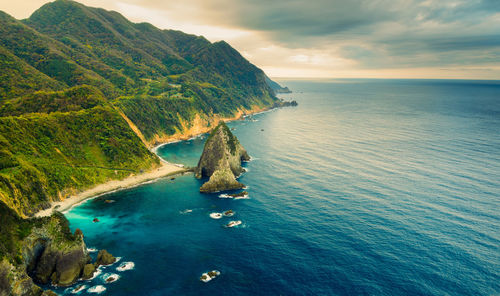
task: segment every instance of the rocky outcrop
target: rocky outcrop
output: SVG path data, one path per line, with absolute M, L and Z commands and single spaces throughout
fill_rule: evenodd
M 294 107 L 298 106 L 298 103 L 294 100 L 290 101 L 286 101 L 282 99 L 279 99 L 281 100 L 275 102 L 273 106 L 273 108 L 288 107 Z
M 84 266 L 82 273 L 82 279 L 87 280 L 93 277 L 93 275 L 96 270 L 96 268 L 94 264 L 89 263 Z
M 46 284 L 51 283 L 55 285 L 66 286 L 73 284 L 80 276 L 84 266 L 90 259 L 83 246 L 83 241 L 81 245 L 76 244 L 62 249 L 54 246 L 51 241 L 46 247 L 39 260 L 37 261 L 35 271 L 34 269 L 33 277 L 37 283 Z
M 62 286 L 67 286 L 72 284 L 80 278 L 83 268 L 91 259 L 86 249 L 82 232 L 77 229 L 73 235 L 69 230 L 68 223 L 65 217 L 61 214 L 55 214 L 51 218 L 45 219 L 45 223 L 38 223 L 43 226 L 33 228 L 32 233 L 24 240 L 23 257 L 27 266 L 26 270 L 36 283 L 43 284 L 50 284 Z
M 214 192 L 237 189 L 241 189 L 245 186 L 236 180 L 236 176 L 240 175 L 244 170 L 241 166 L 241 161 L 248 161 L 250 158 L 246 151 L 235 136 L 231 132 L 225 123 L 221 121 L 217 127 L 212 131 L 205 144 L 203 152 L 195 171 L 195 178 L 210 178 L 207 182 L 202 185 L 199 192 Z
M 96 266 L 103 265 L 108 265 L 112 264 L 116 262 L 116 258 L 105 250 L 100 250 L 98 254 L 96 262 Z
M 85 245 L 82 232 L 77 229 L 73 235 L 70 231 L 68 220 L 60 213 L 55 213 L 49 217 L 29 219 L 22 219 L 4 204 L 0 201 L 0 296 L 8 295 L 25 296 L 56 295 L 50 291 L 43 291 L 37 284 L 45 285 L 70 286 L 82 277 L 91 278 L 98 265 L 92 264 Z M 116 259 L 106 251 L 100 251 L 100 264 L 114 263 Z

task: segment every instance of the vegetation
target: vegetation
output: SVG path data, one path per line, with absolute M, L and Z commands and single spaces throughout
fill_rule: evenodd
M 0 222 L 3 227 L 0 227 L 0 261 L 7 259 L 11 264 L 16 265 L 24 263 L 22 248 L 24 243 L 23 240 L 29 236 L 33 232 L 34 228 L 43 228 L 43 230 L 52 240 L 56 246 L 62 246 L 66 244 L 71 243 L 77 239 L 70 231 L 68 225 L 68 221 L 61 213 L 56 213 L 50 217 L 31 219 L 22 219 L 11 209 L 2 202 L 0 202 Z
M 34 248 L 37 241 L 51 241 L 51 246 L 57 249 L 80 248 L 81 232 L 76 236 L 70 233 L 67 221 L 62 214 L 55 214 L 50 217 L 24 219 L 49 206 L 50 202 L 112 179 L 119 179 L 157 167 L 160 161 L 148 148 L 158 138 L 184 132 L 197 117 L 211 123 L 216 118 L 232 117 L 238 112 L 244 112 L 257 107 L 261 108 L 272 107 L 279 103 L 264 73 L 246 60 L 226 42 L 209 43 L 205 38 L 170 30 L 161 30 L 147 23 L 133 24 L 118 13 L 89 7 L 69 0 L 57 0 L 43 6 L 28 19 L 19 21 L 0 10 L 0 294 L 15 286 L 20 287 L 29 295 L 38 295 L 42 291 L 28 278 L 24 247 Z M 233 153 L 238 140 L 231 138 L 229 144 Z
M 31 215 L 61 195 L 70 193 L 69 189 L 81 189 L 112 179 L 122 178 L 132 173 L 126 169 L 137 172 L 157 164 L 160 160 L 147 149 L 121 116 L 111 107 L 98 106 L 91 109 L 63 113 L 57 112 L 49 114 L 38 113 L 17 117 L 0 117 L 0 140 L 2 144 L 0 149 L 0 199 L 23 215 Z
M 22 216 L 29 216 L 55 200 L 74 192 L 111 179 L 123 178 L 133 172 L 149 169 L 159 164 L 158 158 L 149 152 L 143 141 L 150 146 L 158 138 L 183 132 L 197 116 L 206 119 L 234 116 L 238 112 L 257 107 L 272 107 L 277 101 L 262 71 L 250 63 L 225 42 L 210 43 L 205 38 L 170 30 L 161 30 L 147 23 L 133 24 L 118 13 L 90 7 L 68 0 L 57 0 L 43 6 L 25 20 L 19 21 L 0 11 L 0 128 L 0 199 Z

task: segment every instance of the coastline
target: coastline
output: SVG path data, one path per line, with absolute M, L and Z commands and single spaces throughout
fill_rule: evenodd
M 56 210 L 60 212 L 64 212 L 88 199 L 94 198 L 105 194 L 137 186 L 147 182 L 156 180 L 164 177 L 190 171 L 181 164 L 172 164 L 162 158 L 157 154 L 157 150 L 162 146 L 177 142 L 191 139 L 202 136 L 210 131 L 209 127 L 200 128 L 195 128 L 197 133 L 190 132 L 178 134 L 172 136 L 164 142 L 155 145 L 149 149 L 160 158 L 162 166 L 151 171 L 136 175 L 130 176 L 122 180 L 111 180 L 105 183 L 99 184 L 92 188 L 83 191 L 75 195 L 73 195 L 61 201 L 51 202 L 51 206 L 47 209 L 37 212 L 33 217 L 43 217 L 50 216 Z M 260 108 L 256 107 L 248 113 L 239 111 L 235 117 L 231 118 L 221 118 L 226 122 L 235 121 L 250 115 L 256 115 L 274 110 L 276 108 Z
M 188 169 L 167 162 L 161 161 L 161 167 L 155 169 L 151 171 L 140 174 L 130 176 L 122 180 L 113 180 L 103 183 L 62 200 L 63 201 L 51 202 L 50 208 L 37 212 L 33 217 L 43 217 L 50 216 L 53 212 L 55 210 L 62 212 L 69 210 L 74 206 L 88 199 L 92 198 L 115 191 L 129 188 L 164 177 L 186 172 Z
M 168 139 L 164 142 L 159 143 L 155 143 L 150 149 L 153 153 L 157 154 L 157 150 L 163 146 L 166 145 L 183 141 L 191 140 L 206 134 L 210 133 L 212 127 L 207 127 L 203 128 L 198 128 L 198 133 L 188 133 L 174 134 Z M 238 115 L 232 118 L 221 118 L 225 122 L 230 122 L 234 121 L 241 120 L 251 115 L 252 116 L 272 111 L 277 109 L 277 107 L 271 107 L 269 108 L 254 108 L 253 112 L 245 113 L 239 112 Z M 167 161 L 166 160 L 165 160 L 160 157 L 163 161 Z

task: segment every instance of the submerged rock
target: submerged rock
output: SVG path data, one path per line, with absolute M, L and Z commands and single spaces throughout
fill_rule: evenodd
M 236 177 L 245 171 L 241 166 L 241 162 L 251 160 L 246 151 L 235 136 L 231 132 L 225 123 L 221 121 L 217 127 L 212 131 L 205 144 L 203 152 L 195 171 L 195 178 L 209 177 L 209 180 L 200 188 L 200 192 L 215 192 L 229 190 L 240 189 L 246 186 L 236 180 Z
M 233 194 L 229 194 L 229 196 L 235 198 L 240 197 L 244 197 L 248 196 L 248 192 L 247 191 L 243 191 L 238 193 Z
M 207 282 L 208 282 L 213 279 L 220 275 L 220 272 L 216 270 L 213 270 L 206 273 L 203 273 L 200 278 L 200 281 Z
M 223 214 L 224 216 L 229 217 L 233 216 L 234 215 L 234 211 L 232 210 L 227 210 L 229 211 L 225 211 Z
M 104 250 L 100 250 L 97 256 L 96 265 L 96 266 L 103 265 L 108 265 L 112 264 L 116 262 L 116 258 L 108 252 L 107 251 L 103 249 Z
M 234 221 L 231 221 L 225 226 L 229 228 L 237 226 L 242 224 L 242 221 L 238 220 Z

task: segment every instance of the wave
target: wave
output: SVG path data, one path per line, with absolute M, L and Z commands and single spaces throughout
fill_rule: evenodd
M 220 275 L 220 272 L 216 270 L 212 270 L 212 271 L 201 274 L 203 275 L 200 278 L 201 281 L 205 282 L 205 283 L 210 281 Z
M 65 290 L 66 293 L 77 294 L 81 293 L 83 290 L 87 288 L 87 286 L 85 285 L 78 285 L 77 287 L 73 288 L 71 288 L 71 287 Z
M 102 273 L 102 267 L 104 266 L 99 266 L 94 272 L 91 278 L 87 279 L 87 281 L 90 281 L 94 279 Z
M 121 272 L 134 269 L 135 265 L 135 263 L 133 262 L 123 262 L 120 266 L 116 268 L 116 270 Z
M 220 213 L 213 212 L 215 213 L 210 213 L 210 217 L 213 219 L 218 219 L 222 218 L 223 215 Z
M 236 221 L 231 221 L 226 225 L 224 226 L 229 228 L 237 226 L 242 224 L 242 221 L 238 220 L 234 220 Z
M 228 194 L 221 194 L 220 193 L 219 198 L 223 198 L 232 199 L 233 197 Z
M 185 210 L 178 212 L 181 214 L 187 214 L 192 212 L 194 210 L 190 209 L 185 209 Z
M 234 198 L 235 200 L 242 199 L 250 199 L 249 195 L 247 194 L 243 196 L 238 196 Z
M 98 285 L 94 286 L 88 289 L 87 292 L 91 293 L 95 293 L 99 294 L 105 291 L 106 289 L 107 288 L 102 285 Z
M 102 278 L 103 279 L 105 283 L 112 283 L 118 280 L 121 277 L 117 274 L 111 273 L 107 273 L 103 275 Z

